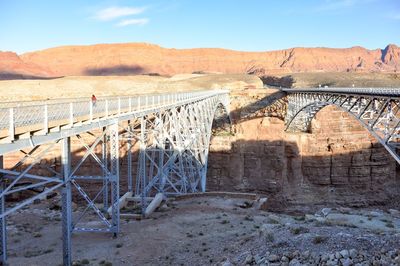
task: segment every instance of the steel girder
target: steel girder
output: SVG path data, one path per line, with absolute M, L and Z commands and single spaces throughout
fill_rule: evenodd
M 10 214 L 38 199 L 44 198 L 48 194 L 55 191 L 63 186 L 63 181 L 60 174 L 50 167 L 43 163 L 43 158 L 55 147 L 59 140 L 42 145 L 39 145 L 33 148 L 28 152 L 21 150 L 20 151 L 24 155 L 21 160 L 9 169 L 4 169 L 3 162 L 3 156 L 0 156 L 0 239 L 0 262 L 6 265 L 7 259 L 7 242 L 6 217 Z M 40 191 L 35 195 L 27 198 L 7 208 L 5 201 L 6 197 L 18 192 L 19 192 L 28 190 L 35 190 Z M 29 172 L 38 168 L 41 168 L 47 172 L 48 176 L 43 176 L 30 173 Z
M 218 111 L 221 107 L 225 110 L 225 114 L 229 114 L 229 98 L 225 95 L 217 95 L 204 100 L 168 109 L 150 116 L 141 117 L 140 124 L 139 144 L 140 142 L 139 161 L 135 190 L 135 195 L 142 197 L 142 206 L 144 206 L 144 198 L 151 194 L 159 192 L 169 195 L 182 194 L 201 191 L 205 191 L 206 187 L 206 179 L 207 163 L 212 124 L 216 113 L 221 113 Z
M 286 125 L 286 131 L 293 132 L 308 132 L 310 129 L 311 122 L 317 112 L 326 106 L 330 105 L 334 105 L 347 112 L 353 116 L 358 121 L 383 145 L 400 165 L 400 95 L 395 93 L 383 93 L 385 92 L 375 94 L 371 91 L 364 94 L 360 93 L 353 93 L 352 90 L 335 92 L 336 89 L 326 90 L 320 92 L 316 91 L 287 90 L 288 94 L 288 111 L 285 119 Z
M 72 265 L 71 255 L 72 251 L 71 236 L 73 232 L 112 232 L 115 236 L 119 231 L 119 209 L 118 205 L 119 195 L 119 140 L 118 135 L 119 131 L 118 124 L 103 128 L 100 135 L 89 134 L 94 137 L 93 143 L 89 145 L 85 143 L 80 135 L 76 136 L 86 151 L 80 160 L 73 166 L 71 162 L 71 144 L 70 137 L 62 139 L 61 157 L 63 173 L 62 200 L 62 220 L 63 242 L 63 261 L 64 265 Z M 81 165 L 91 156 L 101 169 L 103 174 L 102 176 L 78 176 L 77 173 Z M 82 210 L 78 210 L 72 213 L 72 194 L 74 188 L 86 203 L 86 207 Z M 82 181 L 89 182 L 101 182 L 101 187 L 92 198 L 81 183 Z M 95 222 L 85 219 L 88 215 L 90 210 L 98 217 L 99 221 Z M 109 192 L 111 196 L 111 216 L 109 220 L 103 212 L 107 212 L 107 207 L 109 204 Z M 98 202 L 101 196 L 103 196 L 103 205 L 105 208 L 102 212 L 95 202 Z M 100 159 L 95 152 L 95 147 L 101 147 L 101 151 L 102 155 Z

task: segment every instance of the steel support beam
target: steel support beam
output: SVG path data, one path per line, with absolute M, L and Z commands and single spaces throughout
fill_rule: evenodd
M 127 149 L 127 169 L 128 187 L 128 192 L 133 192 L 133 185 L 132 166 L 132 139 L 133 137 L 131 131 L 132 133 L 131 121 L 128 121 L 128 132 Z
M 111 232 L 116 236 L 119 232 L 120 208 L 119 199 L 119 125 L 128 122 L 128 183 L 128 191 L 135 191 L 135 196 L 141 196 L 143 215 L 147 204 L 147 196 L 152 193 L 181 194 L 205 190 L 208 148 L 212 122 L 216 106 L 221 103 L 229 110 L 228 92 L 219 90 L 168 95 L 161 97 L 140 96 L 124 99 L 107 99 L 98 101 L 98 106 L 94 108 L 91 102 L 83 104 L 78 101 L 42 106 L 38 106 L 38 115 L 30 106 L 11 108 L 0 108 L 0 112 L 6 112 L 9 118 L 5 129 L 9 138 L 0 144 L 0 255 L 1 264 L 6 264 L 6 216 L 53 191 L 61 188 L 62 217 L 63 265 L 72 265 L 72 247 L 71 238 L 73 232 Z M 53 168 L 45 167 L 53 176 L 39 176 L 29 172 L 53 146 L 61 141 L 61 173 L 57 173 Z M 10 194 L 40 186 L 47 187 L 45 191 L 6 210 L 5 197 Z M 34 160 L 18 173 L 15 169 L 2 169 L 2 155 L 8 152 L 15 152 L 20 149 L 25 156 L 15 167 L 22 166 L 27 159 Z M 81 176 L 77 171 L 89 156 L 102 167 L 102 174 L 93 176 Z M 77 137 L 86 151 L 80 160 L 72 167 L 71 162 L 71 137 Z M 140 147 L 135 188 L 132 179 L 132 160 L 133 138 L 139 139 Z M 78 183 L 82 180 L 96 180 L 103 181 L 101 188 L 94 197 Z M 76 188 L 77 195 L 81 195 L 87 204 L 86 209 L 79 209 L 72 215 L 72 188 Z M 101 219 L 103 228 L 88 224 L 87 214 L 90 209 Z M 91 145 L 86 144 L 80 135 L 83 132 L 96 138 Z M 100 202 L 103 195 L 103 204 L 112 219 L 108 219 L 95 204 Z M 37 182 L 12 189 L 23 178 Z M 130 122 L 140 120 L 140 135 L 136 134 Z M 29 134 L 29 138 L 20 137 L 21 125 L 29 129 L 24 136 Z M 103 129 L 102 135 L 95 137 L 91 130 Z M 101 158 L 95 153 L 97 146 L 101 145 L 102 154 Z M 32 156 L 43 144 L 51 145 Z M 29 153 L 22 150 L 26 147 L 33 147 Z M 52 129 L 48 126 L 61 122 Z M 5 179 L 10 180 L 11 183 L 5 183 Z M 68 119 L 68 125 L 62 123 Z M 65 112 L 67 106 L 70 112 Z
M 0 242 L 0 264 L 5 265 L 6 265 L 7 261 L 7 241 L 6 220 L 6 216 L 3 216 L 0 220 Z M 3 214 L 5 211 L 5 195 L 3 195 L 0 199 L 0 214 Z M 3 175 L 4 174 L 0 174 L 0 193 L 2 193 L 5 188 L 5 181 Z M 0 169 L 3 169 L 4 165 L 3 156 L 0 156 Z
M 119 204 L 119 138 L 118 136 L 119 132 L 119 128 L 117 122 L 109 127 L 110 147 L 110 168 L 111 196 L 112 212 L 111 216 L 112 220 L 112 231 L 115 237 L 119 232 L 119 217 L 120 213 Z
M 66 266 L 72 265 L 72 254 L 71 256 L 72 248 L 71 240 L 72 228 L 72 201 L 71 182 L 70 178 L 71 166 L 71 144 L 70 137 L 62 139 L 61 146 L 62 144 L 61 150 L 62 154 L 61 155 L 62 168 L 63 180 L 64 184 L 62 187 L 62 226 L 63 248 L 63 265 Z
M 107 141 L 108 143 L 107 136 L 107 132 L 106 134 L 107 129 L 105 126 L 103 129 L 104 137 L 103 135 L 102 146 L 102 156 L 103 170 L 102 168 L 103 176 L 103 207 L 105 212 L 108 208 L 109 199 L 108 198 L 109 193 L 108 184 L 109 180 L 108 179 L 108 158 Z

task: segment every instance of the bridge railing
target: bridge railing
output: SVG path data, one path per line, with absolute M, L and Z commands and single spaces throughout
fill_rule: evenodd
M 289 93 L 298 92 L 308 92 L 312 93 L 316 92 L 319 93 L 323 92 L 330 93 L 336 93 L 353 94 L 366 95 L 387 96 L 395 96 L 400 97 L 400 89 L 398 88 L 352 88 L 354 87 L 348 88 L 337 87 L 333 88 L 307 88 L 287 89 L 283 89 L 281 90 Z
M 63 126 L 72 127 L 76 124 L 83 123 L 90 123 L 100 119 L 104 119 L 156 107 L 160 107 L 186 101 L 193 101 L 200 98 L 226 93 L 224 90 L 209 90 L 207 91 L 186 92 L 155 94 L 149 94 L 120 97 L 111 97 L 98 99 L 94 102 L 90 99 L 78 99 L 68 102 L 62 100 L 58 103 L 54 101 L 50 104 L 45 103 L 39 104 L 16 106 L 0 108 L 0 138 L 6 138 L 10 141 L 14 140 L 15 136 L 21 134 L 28 132 L 35 132 L 48 133 L 50 128 Z

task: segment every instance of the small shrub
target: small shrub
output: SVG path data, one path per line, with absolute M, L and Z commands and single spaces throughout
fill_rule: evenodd
M 297 227 L 293 228 L 290 228 L 291 233 L 295 235 L 303 234 L 304 233 L 308 233 L 309 231 L 309 229 L 304 227 Z
M 293 219 L 297 221 L 305 221 L 305 216 L 304 215 L 302 216 L 294 216 Z
M 385 226 L 389 228 L 394 228 L 394 226 L 393 222 L 389 221 L 387 222 L 386 222 Z
M 265 235 L 267 242 L 274 242 L 275 238 L 272 232 L 269 232 Z
M 279 224 L 279 221 L 276 220 L 272 218 L 268 218 L 267 223 L 272 224 Z
M 112 263 L 108 261 L 104 260 L 103 260 L 99 262 L 99 265 L 106 266 L 112 266 Z
M 320 244 L 326 242 L 328 238 L 326 236 L 322 236 L 318 235 L 314 237 L 312 241 L 314 244 Z
M 39 232 L 34 232 L 33 235 L 33 237 L 37 238 L 42 237 L 42 234 Z
M 250 215 L 246 215 L 244 218 L 244 220 L 249 221 L 254 221 L 254 220 Z

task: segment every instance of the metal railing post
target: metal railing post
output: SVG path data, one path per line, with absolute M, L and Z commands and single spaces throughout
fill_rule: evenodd
M 15 138 L 15 133 L 14 116 L 14 108 L 10 108 L 9 111 L 9 136 L 10 140 L 14 140 Z
M 109 108 L 108 103 L 108 99 L 106 99 L 105 102 L 105 116 L 108 117 L 109 115 L 109 109 L 108 111 Z
M 93 119 L 93 105 L 92 101 L 89 101 L 89 112 L 90 110 L 89 118 L 91 122 Z
M 118 99 L 118 116 L 121 112 L 121 100 L 119 96 Z
M 43 123 L 44 129 L 44 131 L 47 135 L 48 131 L 48 107 L 46 103 L 44 106 L 44 114 L 43 112 L 44 118 L 44 125 Z
M 132 110 L 132 103 L 131 98 L 130 96 L 128 100 L 129 112 L 133 111 Z
M 74 122 L 73 115 L 73 102 L 70 102 L 70 112 L 69 121 L 70 119 L 69 123 L 72 128 Z

